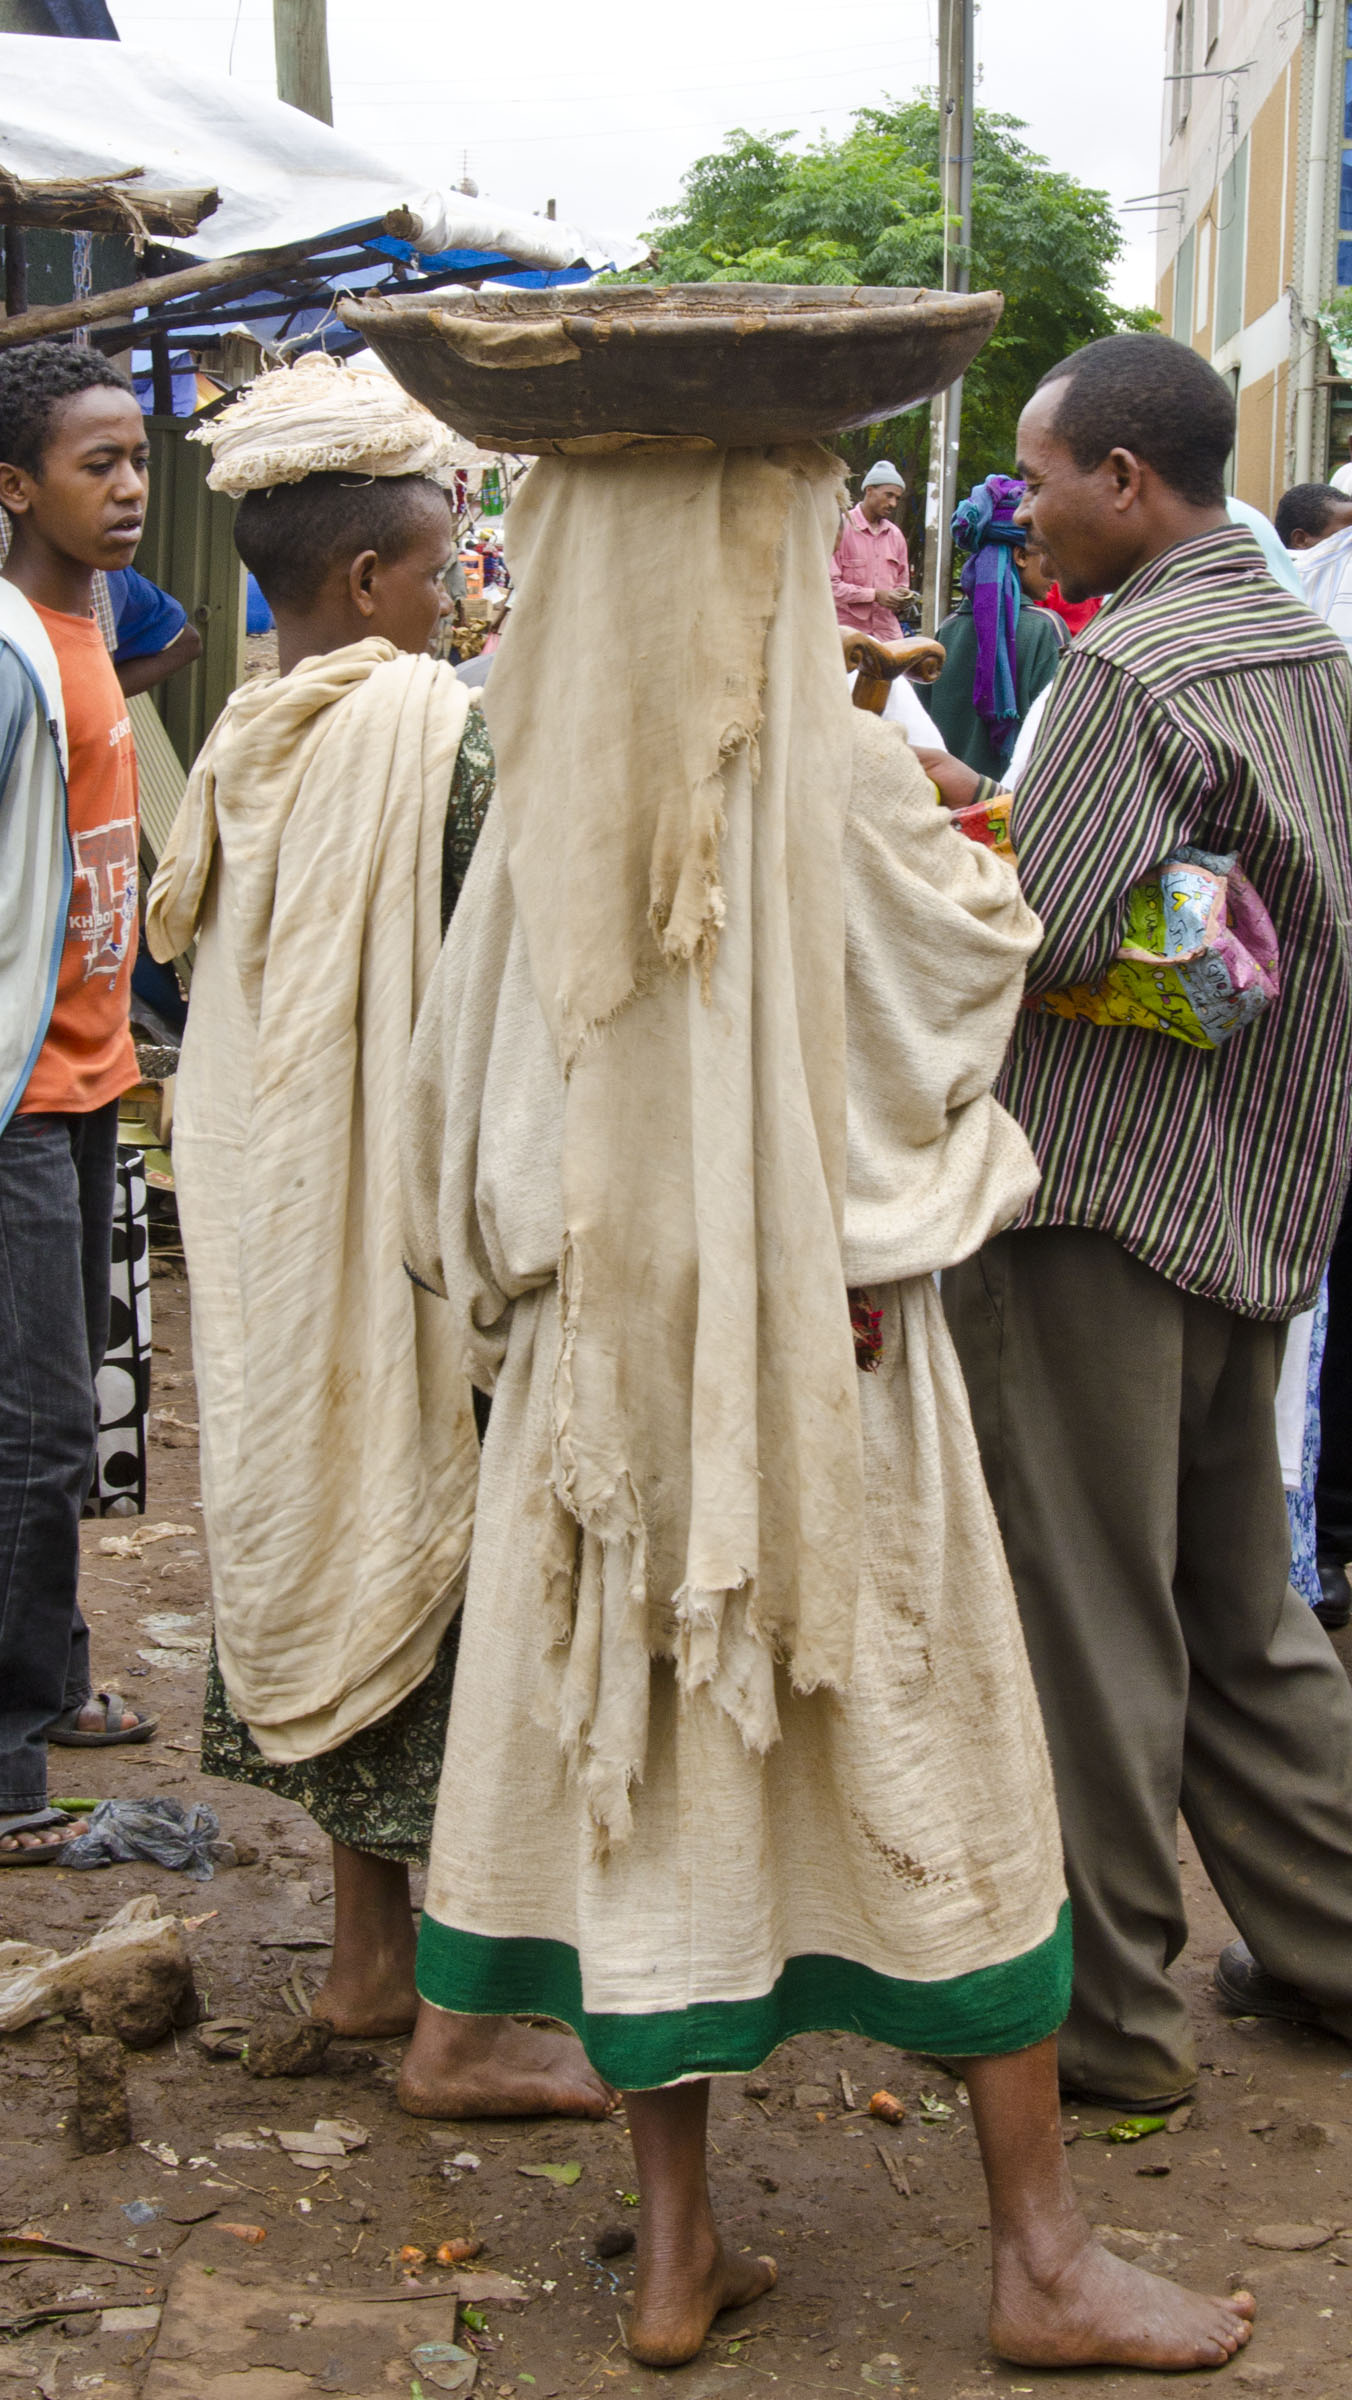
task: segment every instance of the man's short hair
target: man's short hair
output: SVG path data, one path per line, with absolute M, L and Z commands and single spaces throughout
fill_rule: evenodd
M 1330 483 L 1310 482 L 1292 487 L 1281 496 L 1275 512 L 1274 523 L 1280 541 L 1289 549 L 1293 534 L 1300 530 L 1318 542 L 1329 529 L 1333 510 L 1346 502 L 1349 496 Z
M 84 391 L 102 387 L 116 389 L 135 399 L 134 387 L 127 376 L 96 350 L 47 342 L 20 345 L 0 353 L 0 460 L 39 478 L 57 413 L 65 402 Z
M 450 506 L 441 487 L 420 476 L 357 478 L 340 472 L 314 473 L 298 482 L 247 493 L 240 502 L 233 532 L 238 553 L 273 608 L 300 610 L 313 604 L 333 567 L 370 549 L 391 563 L 406 554 L 426 526 L 430 501 L 435 497 Z
M 1197 506 L 1224 506 L 1226 464 L 1234 444 L 1236 413 L 1231 391 L 1218 373 L 1191 349 L 1159 333 L 1114 335 L 1086 344 L 1049 371 L 1036 387 L 1063 386 L 1053 428 L 1082 472 L 1090 472 L 1115 448 L 1122 448 L 1150 466 L 1176 495 Z

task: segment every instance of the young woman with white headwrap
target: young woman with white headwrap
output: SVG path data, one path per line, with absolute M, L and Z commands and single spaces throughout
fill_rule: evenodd
M 403 2076 L 416 2101 L 433 2011 L 533 2011 L 572 2023 L 598 2071 L 625 2090 L 643 2203 L 631 2350 L 656 2366 L 692 2357 L 719 2308 L 756 2298 L 774 2267 L 723 2251 L 704 2181 L 708 2076 L 749 2069 L 790 2034 L 839 2028 L 962 2059 L 992 2193 L 996 2346 L 1022 2360 L 1218 2365 L 1247 2338 L 1246 2300 L 1199 2300 L 1105 2256 L 1075 2209 L 1061 2153 L 1054 2038 L 1069 1992 L 1070 1941 L 1052 1784 L 1012 1593 L 933 1276 L 1015 1213 L 1037 1174 L 1024 1141 L 990 1095 L 1039 931 L 1006 867 L 955 832 L 897 730 L 848 706 L 826 568 L 838 514 L 836 461 L 808 448 L 540 461 L 514 504 L 507 535 L 518 597 L 487 696 L 499 786 L 410 1055 L 406 1229 L 411 1267 L 446 1300 L 465 1372 L 493 1394 L 452 1718 L 418 1957 L 424 2012 Z

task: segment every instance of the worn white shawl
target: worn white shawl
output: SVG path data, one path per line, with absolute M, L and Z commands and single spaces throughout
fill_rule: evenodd
M 197 937 L 192 999 L 176 1094 L 175 1171 L 191 1281 L 206 1520 L 221 1667 L 229 1697 L 268 1759 L 316 1756 L 384 1715 L 426 1675 L 457 1599 L 471 1531 L 478 1448 L 447 1310 L 410 1284 L 403 1269 L 398 1184 L 398 1103 L 416 1011 L 439 949 L 442 833 L 469 697 L 450 669 L 373 639 L 303 663 L 288 677 L 247 684 L 233 696 L 197 763 L 148 903 L 148 938 L 157 957 L 172 958 Z
M 898 729 L 852 711 L 847 729 L 840 950 L 847 1018 L 847 1160 L 843 1252 L 829 1263 L 830 1297 L 843 1312 L 846 1282 L 880 1286 L 929 1275 L 967 1254 L 1016 1215 L 1038 1180 L 1024 1135 L 991 1096 L 1040 930 L 1008 867 L 956 832 Z M 569 1099 L 537 995 L 513 891 L 504 811 L 491 810 L 417 1028 L 409 1069 L 406 1151 L 407 1253 L 418 1274 L 447 1295 L 468 1371 L 482 1388 L 493 1389 L 520 1301 L 554 1281 L 563 1251 L 562 1173 Z M 605 1590 L 605 1542 L 570 1516 L 548 1455 L 516 1467 L 526 1499 L 515 1533 L 511 1575 L 538 1614 L 542 1668 L 537 1708 L 578 1769 L 584 1811 L 602 1844 L 625 1833 L 628 1812 L 612 1810 L 621 1742 L 635 1743 L 634 1771 L 642 1773 L 647 1727 L 632 1687 L 648 1691 L 648 1648 Z M 654 1330 L 640 1307 L 647 1353 L 628 1359 L 631 1381 L 650 1373 L 660 1402 L 680 1346 Z M 788 1412 L 765 1434 L 766 1511 L 814 1462 L 771 1452 Z M 568 1336 L 548 1302 L 544 1317 L 526 1311 L 548 1375 Z M 913 1553 L 902 1546 L 892 1564 L 899 1590 L 928 1571 L 925 1531 L 917 1526 Z M 758 1646 L 737 1626 L 736 1662 L 750 1656 L 746 1689 L 754 1693 Z M 750 1174 L 746 1145 L 729 1153 L 731 1173 Z M 690 1438 L 673 1413 L 671 1439 Z M 661 1119 L 659 1087 L 647 1131 Z

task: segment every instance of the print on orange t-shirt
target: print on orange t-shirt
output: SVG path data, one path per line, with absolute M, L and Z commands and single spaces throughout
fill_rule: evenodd
M 138 934 L 138 791 L 135 753 L 127 705 L 97 622 L 37 606 L 60 669 L 68 739 L 68 817 L 73 863 L 73 885 L 53 1011 L 46 1037 L 19 1106 L 21 1113 L 88 1113 L 123 1094 L 139 1077 L 129 1026 L 130 987 Z

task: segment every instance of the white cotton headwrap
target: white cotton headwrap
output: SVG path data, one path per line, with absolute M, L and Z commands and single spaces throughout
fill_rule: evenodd
M 188 435 L 213 450 L 209 488 L 235 498 L 328 471 L 360 477 L 417 476 L 444 485 L 480 458 L 472 445 L 451 431 L 378 366 L 347 365 L 318 352 L 259 376 L 231 406 Z

